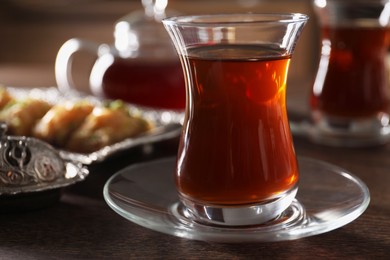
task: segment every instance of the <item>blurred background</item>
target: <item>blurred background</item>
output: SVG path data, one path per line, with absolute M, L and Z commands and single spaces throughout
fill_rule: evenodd
M 114 40 L 113 34 L 115 22 L 122 17 L 136 10 L 142 9 L 141 0 L 1 0 L 0 7 L 0 83 L 15 86 L 55 86 L 54 64 L 57 53 L 62 44 L 69 39 L 74 37 L 87 39 L 102 43 L 112 44 Z M 173 9 L 183 14 L 227 13 L 236 12 L 299 12 L 308 14 L 311 18 L 298 43 L 290 70 L 288 94 L 293 95 L 306 95 L 314 78 L 318 62 L 318 36 L 317 21 L 314 16 L 310 0 L 169 0 L 168 9 Z M 75 79 L 79 84 L 88 84 L 88 72 L 96 58 L 87 56 L 75 58 L 74 68 L 76 72 Z

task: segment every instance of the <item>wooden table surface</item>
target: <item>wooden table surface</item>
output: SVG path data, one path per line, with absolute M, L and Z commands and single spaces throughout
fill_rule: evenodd
M 177 140 L 172 140 L 158 144 L 152 153 L 145 154 L 143 148 L 135 149 L 97 165 L 90 167 L 90 174 L 86 180 L 63 190 L 60 200 L 51 206 L 36 210 L 16 213 L 4 212 L 0 214 L 0 259 L 137 259 L 142 258 L 153 259 L 157 258 L 208 259 L 259 259 L 263 258 L 284 259 L 342 258 L 347 259 L 390 259 L 390 145 L 381 147 L 356 149 L 327 147 L 313 144 L 302 138 L 295 137 L 294 141 L 297 154 L 323 160 L 341 166 L 361 178 L 369 188 L 371 195 L 371 202 L 367 210 L 357 219 L 348 225 L 324 234 L 292 241 L 267 243 L 233 244 L 220 244 L 189 240 L 155 232 L 132 223 L 112 211 L 103 199 L 102 190 L 107 179 L 120 169 L 128 165 L 157 158 L 176 155 Z M 3 82 L 9 85 L 32 85 L 45 84 L 50 85 L 54 84 L 51 70 L 41 69 L 34 65 L 31 70 L 24 67 L 12 66 L 10 67 L 0 67 L 0 76 L 3 76 Z M 298 100 L 306 95 L 297 95 Z

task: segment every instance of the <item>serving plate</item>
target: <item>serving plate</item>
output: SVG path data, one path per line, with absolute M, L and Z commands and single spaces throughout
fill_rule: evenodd
M 130 149 L 138 146 L 156 143 L 164 140 L 168 140 L 179 136 L 181 131 L 181 125 L 183 114 L 181 111 L 167 110 L 157 110 L 128 104 L 127 106 L 130 112 L 143 118 L 152 123 L 153 127 L 152 129 L 142 134 L 135 137 L 124 139 L 124 140 L 102 148 L 91 153 L 78 153 L 61 149 L 58 149 L 61 157 L 65 160 L 88 165 L 105 160 L 113 155 Z M 74 91 L 75 92 L 70 91 L 66 93 L 61 92 L 55 87 L 26 88 L 12 87 L 7 87 L 7 89 L 11 95 L 19 99 L 28 98 L 40 99 L 53 104 L 62 102 L 63 101 L 76 101 L 81 99 L 90 101 L 93 104 L 100 105 L 110 100 L 103 100 L 92 96 L 80 94 L 80 92 Z

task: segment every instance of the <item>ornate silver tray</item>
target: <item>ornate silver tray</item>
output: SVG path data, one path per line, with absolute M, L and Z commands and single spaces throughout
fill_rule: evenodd
M 59 154 L 62 159 L 87 165 L 102 161 L 115 154 L 142 145 L 146 145 L 177 137 L 180 135 L 182 118 L 183 114 L 179 111 L 159 110 L 155 110 L 132 105 L 128 105 L 129 111 L 139 115 L 149 121 L 153 123 L 154 127 L 149 131 L 134 138 L 129 138 L 91 153 L 85 154 L 72 152 L 59 149 Z M 67 100 L 86 99 L 96 104 L 101 104 L 105 101 L 92 96 L 81 96 L 80 92 L 69 92 L 65 94 L 61 92 L 55 87 L 31 88 L 21 88 L 7 87 L 7 90 L 14 96 L 18 98 L 23 98 L 27 97 L 41 99 L 51 103 L 56 103 Z
M 64 187 L 82 180 L 88 175 L 88 170 L 80 163 L 63 160 L 60 156 L 57 150 L 52 147 L 48 144 L 35 138 L 5 135 L 6 125 L 1 122 L 0 129 L 0 196 L 17 195 L 23 193 L 32 193 L 49 190 L 52 190 Z

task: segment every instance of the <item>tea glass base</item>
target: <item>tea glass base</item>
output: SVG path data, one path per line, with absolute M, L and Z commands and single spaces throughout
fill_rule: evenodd
M 195 202 L 180 195 L 180 199 L 184 206 L 183 213 L 186 217 L 190 218 L 197 222 L 206 224 L 226 226 L 240 226 L 262 224 L 279 217 L 290 205 L 294 199 L 298 189 L 299 188 L 296 187 L 282 194 L 278 197 L 258 204 L 226 206 L 224 205 L 207 205 Z
M 275 218 L 265 223 L 259 224 L 236 226 L 215 225 L 194 220 L 192 213 L 180 201 L 175 187 L 174 174 L 176 158 L 168 158 L 134 165 L 121 170 L 109 179 L 105 185 L 103 193 L 107 203 L 115 212 L 127 219 L 143 227 L 167 234 L 187 239 L 200 240 L 211 242 L 234 243 L 265 242 L 291 240 L 321 234 L 341 227 L 353 221 L 363 213 L 369 204 L 370 198 L 369 192 L 366 186 L 361 180 L 344 169 L 324 162 L 307 158 L 298 158 L 300 173 L 299 191 L 290 206 Z
M 321 112 L 316 111 L 312 113 L 313 123 L 312 127 L 308 129 L 308 133 L 313 142 L 323 144 L 336 146 L 353 147 L 372 146 L 385 144 L 390 141 L 390 121 L 389 114 L 385 113 L 379 113 L 375 116 L 366 118 L 354 118 L 350 119 L 346 118 L 333 117 L 322 114 Z

